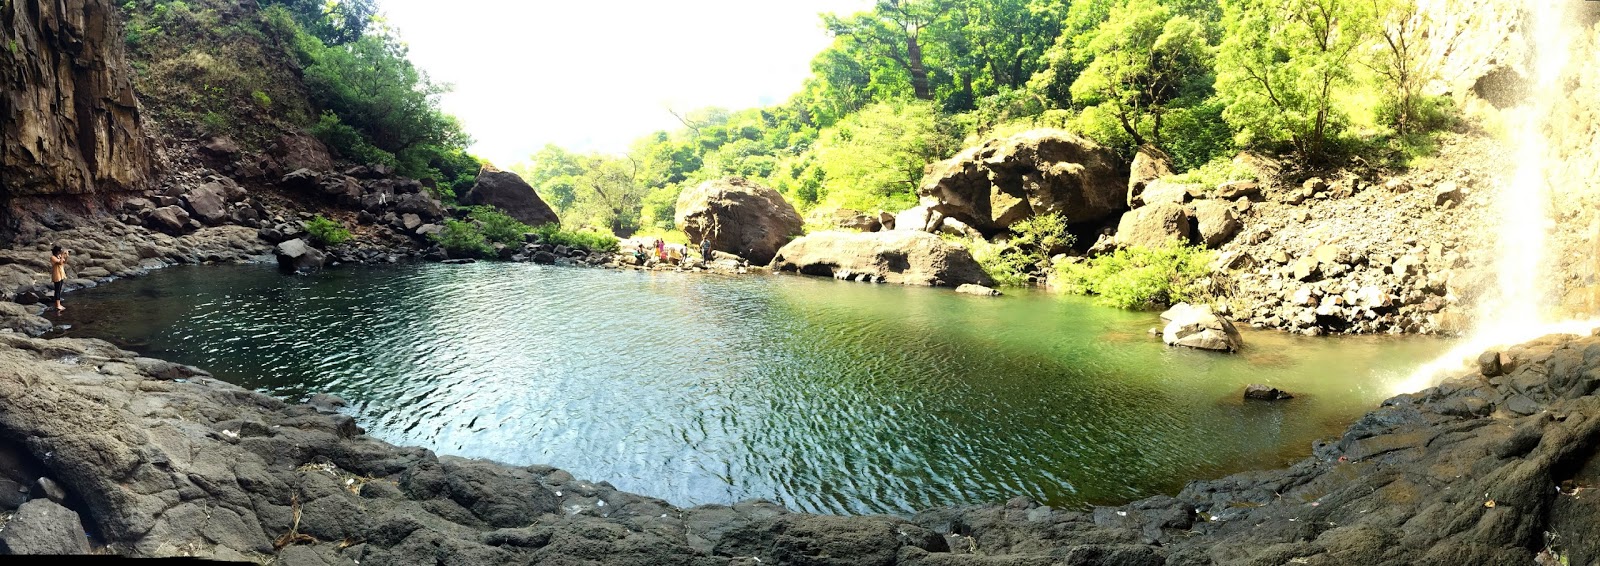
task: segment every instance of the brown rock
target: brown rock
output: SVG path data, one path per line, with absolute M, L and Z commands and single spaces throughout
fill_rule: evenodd
M 1171 157 L 1163 151 L 1152 145 L 1146 144 L 1139 147 L 1131 164 L 1128 185 L 1127 203 L 1129 208 L 1134 208 L 1145 204 L 1141 197 L 1146 186 L 1153 181 L 1174 174 Z
M 1125 213 L 1119 223 L 1115 238 L 1119 245 L 1128 246 L 1161 247 L 1172 242 L 1187 243 L 1191 225 L 1191 220 L 1186 210 L 1180 205 L 1169 203 L 1159 203 L 1142 207 Z
M 694 243 L 709 237 L 715 250 L 736 254 L 754 264 L 763 265 L 772 262 L 774 255 L 792 239 L 803 233 L 803 221 L 795 209 L 775 190 L 736 177 L 705 182 L 680 194 L 676 207 L 676 223 Z
M 1230 204 L 1224 202 L 1212 200 L 1202 200 L 1195 203 L 1195 219 L 1198 227 L 1201 243 L 1210 248 L 1217 248 L 1231 239 L 1236 235 L 1242 226 L 1237 213 Z
M 474 186 L 459 198 L 461 202 L 468 205 L 486 205 L 495 207 L 521 222 L 534 227 L 554 223 L 559 224 L 559 218 L 551 207 L 540 198 L 536 191 L 515 173 L 500 170 L 486 163 L 479 172 Z
M 275 158 L 282 170 L 293 171 L 299 169 L 308 169 L 312 171 L 328 171 L 332 169 L 332 162 L 327 148 L 321 141 L 307 134 L 299 133 L 297 134 L 286 134 L 282 136 L 268 148 L 268 154 Z
M 918 191 L 922 204 L 934 212 L 959 220 L 988 236 L 1004 231 L 1013 223 L 1037 214 L 1060 213 L 1071 223 L 1100 220 L 1126 208 L 1129 175 L 1112 151 L 1066 131 L 1042 129 L 993 140 L 966 150 L 947 160 L 930 165 Z M 897 220 L 897 229 L 906 230 L 904 223 Z
M 1217 187 L 1213 197 L 1225 200 L 1232 200 L 1242 198 L 1250 199 L 1259 197 L 1261 193 L 1260 185 L 1254 181 L 1232 181 L 1221 184 Z

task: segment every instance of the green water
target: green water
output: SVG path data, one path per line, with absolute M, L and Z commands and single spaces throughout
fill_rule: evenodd
M 140 352 L 204 367 L 227 381 L 293 399 L 325 390 L 351 400 L 351 412 L 375 437 L 452 454 L 523 464 L 543 463 L 682 505 L 766 498 L 810 512 L 906 514 L 932 506 L 1002 501 L 1020 494 L 1056 506 L 1117 503 L 1179 489 L 1188 480 L 1281 465 L 1309 454 L 1312 440 L 1333 436 L 1380 402 L 1409 370 L 1444 350 L 1447 343 L 1423 338 L 1306 338 L 1246 330 L 1247 349 L 1237 356 L 1168 348 L 1147 334 L 1157 314 L 1126 312 L 1041 292 L 1018 291 L 1001 298 L 962 296 L 946 290 L 851 283 L 787 276 L 730 277 L 482 263 L 465 266 L 344 267 L 312 277 L 288 276 L 257 266 L 177 268 L 72 295 L 64 319 L 73 335 L 104 338 Z M 1298 398 L 1282 403 L 1244 403 L 1238 398 L 1248 382 L 1292 390 Z

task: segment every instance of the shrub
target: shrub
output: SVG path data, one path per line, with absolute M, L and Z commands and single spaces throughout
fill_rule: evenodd
M 518 245 L 524 241 L 524 234 L 531 232 L 532 228 L 501 211 L 491 206 L 478 206 L 471 209 L 470 218 L 477 223 L 484 238 L 487 242 L 509 245 Z
M 549 223 L 532 229 L 538 234 L 544 242 L 554 245 L 564 245 L 594 252 L 615 252 L 618 248 L 619 240 L 612 234 L 589 230 L 580 230 L 574 231 L 562 229 L 559 224 Z
M 319 215 L 304 224 L 314 244 L 322 247 L 341 244 L 351 238 L 351 233 L 340 224 L 321 215 Z
M 1160 248 L 1132 247 L 1075 264 L 1062 264 L 1057 273 L 1060 285 L 1067 292 L 1098 295 L 1101 302 L 1123 309 L 1149 308 L 1197 299 L 1203 291 L 1197 282 L 1208 274 L 1211 252 L 1199 247 L 1171 244 Z
M 442 231 L 431 235 L 431 239 L 440 245 L 453 256 L 461 256 L 480 257 L 489 255 L 493 250 L 479 227 L 473 223 L 454 219 L 447 219 Z
M 270 96 L 264 92 L 259 90 L 256 90 L 251 93 L 252 98 L 258 106 L 260 106 L 263 110 L 270 109 L 272 104 L 272 100 Z
M 1058 213 L 1034 216 L 1011 226 L 1011 239 L 1006 244 L 994 244 L 978 241 L 971 246 L 973 257 L 997 284 L 1005 286 L 1020 286 L 1028 283 L 1031 274 L 1046 272 L 1051 254 L 1069 246 L 1074 242 L 1074 238 L 1068 231 L 1065 217 Z

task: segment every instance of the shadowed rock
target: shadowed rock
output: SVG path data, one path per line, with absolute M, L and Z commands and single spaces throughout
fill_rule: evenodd
M 708 181 L 682 192 L 676 204 L 676 222 L 694 244 L 709 237 L 714 250 L 735 254 L 758 266 L 768 264 L 781 247 L 802 233 L 803 221 L 795 209 L 776 191 L 741 178 Z
M 519 221 L 532 226 L 539 226 L 552 223 L 559 223 L 559 219 L 553 209 L 541 199 L 534 189 L 514 173 L 497 169 L 491 165 L 485 164 L 478 174 L 476 182 L 461 198 L 462 204 L 494 206 Z

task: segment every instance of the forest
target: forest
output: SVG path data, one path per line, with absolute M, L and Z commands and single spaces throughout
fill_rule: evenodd
M 820 15 L 834 43 L 814 58 L 802 89 L 780 105 L 742 110 L 706 108 L 673 112 L 683 127 L 638 138 L 626 154 L 579 153 L 551 145 L 512 167 L 568 220 L 626 235 L 638 232 L 676 238 L 672 212 L 679 192 L 706 179 L 740 175 L 779 190 L 818 227 L 833 209 L 898 211 L 913 206 L 924 167 L 988 138 L 1040 127 L 1062 128 L 1102 143 L 1129 157 L 1144 143 L 1166 151 L 1180 171 L 1198 180 L 1223 181 L 1243 176 L 1229 165 L 1237 151 L 1251 149 L 1290 155 L 1314 165 L 1357 154 L 1398 165 L 1430 150 L 1430 132 L 1450 125 L 1449 99 L 1426 95 L 1425 20 L 1413 0 L 880 0 L 869 12 Z

